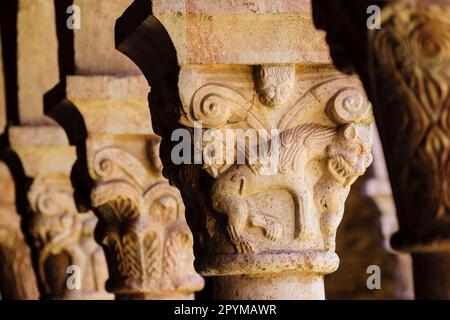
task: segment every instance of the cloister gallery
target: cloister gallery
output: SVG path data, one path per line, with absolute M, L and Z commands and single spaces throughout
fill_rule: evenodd
M 0 293 L 3 300 L 54 299 L 194 299 L 199 300 L 450 299 L 450 0 L 99 0 L 8 0 L 0 2 Z

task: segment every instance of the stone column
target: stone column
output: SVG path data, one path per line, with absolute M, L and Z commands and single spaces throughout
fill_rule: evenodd
M 29 209 L 25 216 L 26 222 L 26 231 L 32 242 L 31 247 L 33 254 L 35 269 L 41 293 L 41 299 L 107 299 L 112 297 L 104 291 L 104 284 L 107 278 L 107 266 L 102 250 L 95 242 L 93 236 L 93 231 L 97 221 L 92 212 L 82 214 L 78 213 L 73 197 L 73 190 L 70 179 L 71 170 L 76 158 L 75 147 L 69 145 L 65 132 L 61 128 L 53 126 L 11 127 L 9 133 L 11 146 L 18 155 L 23 165 L 25 176 L 33 180 L 27 194 Z
M 450 221 L 449 217 L 450 199 L 449 177 L 450 131 L 449 121 L 450 101 L 449 89 L 450 79 L 448 68 L 450 61 L 450 7 L 448 1 L 429 0 L 406 1 L 402 0 L 379 2 L 381 28 L 368 30 L 366 23 L 368 16 L 366 12 L 372 1 L 337 1 L 330 7 L 328 1 L 314 0 L 315 22 L 318 27 L 326 30 L 333 58 L 337 66 L 346 71 L 356 71 L 362 79 L 370 99 L 374 105 L 374 111 L 379 128 L 396 204 L 400 230 L 391 239 L 393 248 L 411 253 L 413 258 L 415 291 L 416 299 L 450 299 L 450 274 L 446 271 L 450 266 Z M 331 23 L 337 16 L 340 20 L 339 24 Z M 355 42 L 365 45 L 355 46 Z
M 180 188 L 187 207 L 188 220 L 196 234 L 197 268 L 203 276 L 212 277 L 214 299 L 324 299 L 323 275 L 338 269 L 339 259 L 335 252 L 335 235 L 344 210 L 344 203 L 352 184 L 371 162 L 372 121 L 371 108 L 357 79 L 340 74 L 331 67 L 322 35 L 313 29 L 308 1 L 278 1 L 276 5 L 193 1 L 179 0 L 170 2 L 154 1 L 151 15 L 136 2 L 118 21 L 116 28 L 118 48 L 138 64 L 152 86 L 149 99 L 155 131 L 162 136 L 162 155 L 166 176 Z M 251 154 L 267 148 L 252 160 Z M 238 142 L 240 133 L 248 137 Z
M 16 210 L 15 188 L 14 181 L 8 168 L 5 163 L 0 162 L 0 289 L 1 299 L 8 300 L 27 299 L 39 299 L 39 294 L 36 279 L 32 266 L 31 259 L 31 253 L 26 243 L 21 230 L 21 220 L 19 215 Z
M 382 147 L 378 132 L 374 133 L 374 141 L 372 150 L 373 158 L 373 163 L 369 173 L 369 177 L 362 187 L 362 194 L 372 200 L 380 213 L 380 221 L 381 231 L 384 239 L 383 246 L 385 250 L 393 256 L 394 279 L 396 288 L 395 291 L 395 297 L 404 300 L 410 300 L 414 298 L 414 288 L 412 270 L 412 262 L 410 254 L 399 252 L 392 248 L 390 241 L 392 235 L 399 230 L 395 206 L 386 166 Z
M 184 205 L 178 190 L 170 185 L 162 175 L 162 166 L 159 156 L 160 138 L 154 134 L 150 124 L 150 118 L 146 96 L 148 89 L 145 79 L 141 76 L 134 76 L 118 78 L 103 76 L 72 76 L 67 78 L 67 97 L 78 109 L 84 120 L 88 135 L 86 143 L 86 156 L 88 172 L 93 181 L 93 187 L 90 195 L 93 208 L 99 220 L 95 233 L 97 242 L 101 244 L 107 257 L 110 277 L 107 283 L 107 290 L 115 294 L 116 299 L 192 299 L 195 292 L 201 290 L 204 284 L 203 279 L 195 271 L 193 265 L 193 237 L 184 217 Z

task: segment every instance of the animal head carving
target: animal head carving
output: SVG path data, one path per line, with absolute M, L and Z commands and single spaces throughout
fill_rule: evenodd
M 346 187 L 352 184 L 359 176 L 363 175 L 365 171 L 372 161 L 371 149 L 372 141 L 372 128 L 373 127 L 351 123 L 344 126 L 339 130 L 336 144 L 330 145 L 328 146 L 327 151 L 329 157 L 328 162 L 328 168 L 334 178 L 335 178 Z
M 260 101 L 265 105 L 269 107 L 277 107 L 287 102 L 291 96 L 295 85 L 295 70 L 294 66 L 289 65 L 287 66 L 259 66 L 256 71 L 256 88 Z

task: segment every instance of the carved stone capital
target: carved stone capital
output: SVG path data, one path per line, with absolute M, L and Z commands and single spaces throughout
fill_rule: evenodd
M 203 275 L 214 276 L 273 274 L 290 271 L 313 274 L 326 274 L 337 270 L 339 259 L 334 252 L 336 231 L 343 214 L 345 200 L 352 184 L 358 176 L 362 175 L 371 162 L 372 125 L 371 108 L 358 81 L 338 74 L 331 69 L 309 68 L 293 65 L 254 66 L 222 66 L 209 69 L 201 66 L 184 67 L 180 74 L 179 86 L 182 105 L 181 123 L 193 128 L 196 121 L 203 125 L 201 135 L 205 138 L 208 133 L 219 131 L 225 136 L 227 131 L 232 134 L 238 131 L 257 132 L 276 129 L 278 133 L 267 141 L 267 153 L 258 156 L 255 163 L 248 156 L 253 149 L 261 148 L 261 140 L 249 141 L 242 150 L 246 156 L 244 163 L 238 163 L 238 151 L 241 147 L 237 141 L 211 139 L 202 143 L 200 147 L 203 154 L 215 154 L 204 167 L 208 173 L 211 187 L 199 185 L 186 193 L 196 192 L 204 195 L 205 231 L 201 258 L 198 265 Z M 236 150 L 234 157 L 228 163 L 218 156 L 224 150 Z
M 63 130 L 58 127 L 13 127 L 10 132 L 10 140 L 13 148 L 18 155 L 23 165 L 26 177 L 34 179 L 27 194 L 30 211 L 26 216 L 26 231 L 32 241 L 32 248 L 36 273 L 38 279 L 42 298 L 49 299 L 108 299 L 112 297 L 104 290 L 104 284 L 107 278 L 107 269 L 105 257 L 101 249 L 94 241 L 94 230 L 97 220 L 92 212 L 82 214 L 77 211 L 73 196 L 73 190 L 70 178 L 70 172 L 75 159 L 75 148 L 68 145 L 67 139 Z
M 201 290 L 204 284 L 203 278 L 196 273 L 193 264 L 193 237 L 184 217 L 184 205 L 179 191 L 170 185 L 162 175 L 162 164 L 159 158 L 159 150 L 160 138 L 154 134 L 151 127 L 146 98 L 148 88 L 142 77 L 131 77 L 118 79 L 111 77 L 79 77 L 68 77 L 68 96 L 83 116 L 88 134 L 86 145 L 88 172 L 94 183 L 91 193 L 91 203 L 99 220 L 95 233 L 96 240 L 103 248 L 107 257 L 110 276 L 106 286 L 108 291 L 113 292 L 118 299 L 192 299 L 195 292 Z
M 165 176 L 180 189 L 187 209 L 187 219 L 196 237 L 196 264 L 203 275 L 212 277 L 214 297 L 227 299 L 324 299 L 323 275 L 335 271 L 340 261 L 334 251 L 336 230 L 341 219 L 350 186 L 371 162 L 371 108 L 358 81 L 337 72 L 331 67 L 322 34 L 309 29 L 312 24 L 308 2 L 283 0 L 273 4 L 244 5 L 218 2 L 212 5 L 202 1 L 177 0 L 170 4 L 159 1 L 153 2 L 152 15 L 145 17 L 132 5 L 116 24 L 117 47 L 138 64 L 152 87 L 149 97 L 155 131 L 162 136 L 161 151 Z M 182 127 L 189 130 L 187 156 L 176 156 L 186 140 L 175 142 Z M 241 145 L 238 141 L 239 133 L 248 134 Z M 266 149 L 254 162 L 251 155 Z
M 450 75 L 447 67 L 450 63 L 450 6 L 443 7 L 425 4 L 406 4 L 401 1 L 397 4 L 391 4 L 383 8 L 381 16 L 383 29 L 369 33 L 369 43 L 371 70 L 371 80 L 374 85 L 377 102 L 380 106 L 378 112 L 384 129 L 381 133 L 390 170 L 393 190 L 396 196 L 400 230 L 393 240 L 394 247 L 412 252 L 433 250 L 439 247 L 446 250 L 450 249 L 450 189 L 449 185 L 450 149 Z M 390 107 L 395 104 L 395 109 Z
M 407 1 L 401 0 L 380 2 L 380 28 L 369 30 L 363 22 L 367 17 L 366 9 L 369 1 L 339 1 L 331 8 L 325 0 L 313 0 L 316 26 L 327 31 L 327 37 L 335 64 L 348 71 L 356 71 L 362 80 L 369 96 L 374 105 L 374 113 L 379 127 L 397 211 L 399 230 L 391 239 L 393 249 L 413 253 L 416 298 L 449 298 L 450 276 L 440 270 L 448 269 L 450 258 L 450 221 L 449 217 L 450 205 L 449 170 L 450 156 L 450 76 L 448 69 L 450 62 L 450 6 L 448 1 L 430 0 Z M 334 27 L 330 22 L 338 14 L 343 23 Z M 367 44 L 359 47 L 354 43 Z M 350 31 L 353 37 L 346 36 Z
M 36 279 L 31 260 L 31 253 L 28 246 L 25 241 L 21 228 L 21 220 L 19 215 L 16 210 L 15 203 L 16 199 L 15 194 L 15 186 L 13 178 L 8 168 L 5 163 L 0 162 L 0 269 L 1 273 L 0 290 L 2 300 L 18 300 L 39 299 L 39 294 Z

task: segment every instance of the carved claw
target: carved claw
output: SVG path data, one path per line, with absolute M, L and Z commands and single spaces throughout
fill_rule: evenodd
M 264 229 L 265 231 L 265 235 L 268 239 L 273 241 L 277 240 L 281 237 L 283 233 L 283 229 L 280 223 L 274 219 L 268 218 L 268 220 L 266 216 L 267 221 L 266 225 Z
M 250 221 L 252 225 L 263 228 L 265 237 L 273 241 L 278 240 L 282 236 L 283 230 L 282 225 L 275 218 L 259 213 L 255 213 L 250 216 Z
M 228 224 L 227 229 L 227 230 L 230 236 L 232 242 L 235 246 L 236 250 L 240 253 L 250 253 L 254 252 L 254 251 L 251 238 L 249 236 L 245 235 L 237 230 L 235 226 L 229 225 Z

